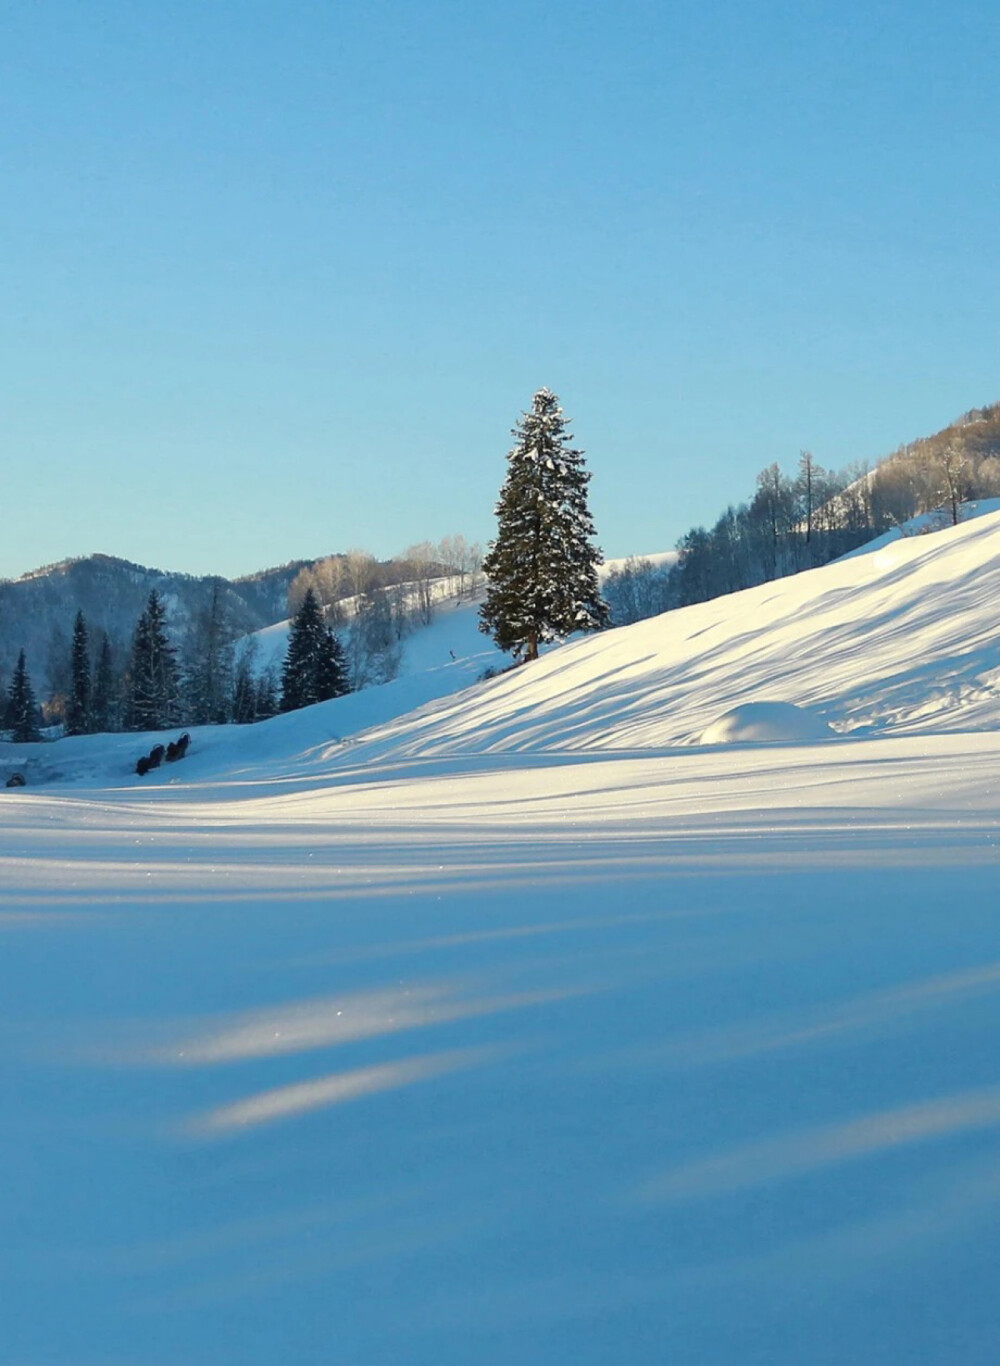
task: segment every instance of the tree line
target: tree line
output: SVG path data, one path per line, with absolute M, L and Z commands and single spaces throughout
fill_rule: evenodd
M 635 558 L 610 574 L 603 587 L 615 624 L 625 624 L 822 565 L 921 514 L 937 514 L 942 524 L 958 522 L 962 502 L 1000 496 L 1000 458 L 996 453 L 999 406 L 967 413 L 956 425 L 935 437 L 905 446 L 874 467 L 859 464 L 837 472 L 822 467 L 810 452 L 802 452 L 795 474 L 785 474 L 775 462 L 759 473 L 751 499 L 725 509 L 712 527 L 694 527 L 678 540 L 676 562 L 663 567 Z
M 135 627 L 130 648 L 123 663 L 105 631 L 95 640 L 82 610 L 75 617 L 66 676 L 66 691 L 51 699 L 47 716 L 36 702 L 22 649 L 9 687 L 3 724 L 15 741 L 38 740 L 44 724 L 61 724 L 66 735 L 108 732 L 158 730 L 181 724 L 249 722 L 277 713 L 280 705 L 275 671 L 256 672 L 256 645 L 251 636 L 240 643 L 228 620 L 221 591 L 215 590 L 208 606 L 191 621 L 183 651 L 179 651 L 168 632 L 166 607 L 162 596 L 153 589 Z

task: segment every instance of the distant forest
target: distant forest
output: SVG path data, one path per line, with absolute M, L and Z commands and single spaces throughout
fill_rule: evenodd
M 920 514 L 937 513 L 940 524 L 958 521 L 962 502 L 1000 496 L 1000 404 L 969 411 L 943 431 L 900 448 L 872 468 L 864 464 L 839 471 L 826 470 L 809 452 L 803 452 L 794 474 L 785 474 L 776 463 L 759 472 L 753 496 L 748 501 L 726 507 L 712 527 L 693 527 L 679 540 L 677 562 L 666 566 L 633 559 L 606 579 L 604 591 L 615 624 L 621 625 L 822 565 Z

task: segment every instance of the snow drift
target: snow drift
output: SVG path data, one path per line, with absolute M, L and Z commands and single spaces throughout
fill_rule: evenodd
M 806 743 L 830 738 L 834 733 L 829 725 L 802 708 L 790 703 L 760 701 L 743 704 L 727 712 L 706 728 L 699 739 L 702 744 L 738 743 Z

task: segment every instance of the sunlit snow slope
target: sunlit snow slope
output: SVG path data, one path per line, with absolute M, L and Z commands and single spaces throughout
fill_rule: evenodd
M 842 733 L 992 727 L 1000 725 L 1000 513 L 934 534 L 898 541 L 883 549 L 571 644 L 491 684 L 477 695 L 452 698 L 390 724 L 369 739 L 367 753 L 423 755 L 501 750 L 629 749 L 692 743 L 720 714 L 745 701 L 784 701 L 807 707 Z
M 0 1361 L 5 1366 L 786 1366 L 996 1366 L 1000 1251 L 1000 701 L 997 687 L 1000 520 L 997 516 L 562 648 L 535 664 L 472 687 L 472 663 L 448 657 L 397 683 L 249 727 L 196 730 L 184 761 L 138 780 L 131 764 L 151 737 L 90 737 L 0 751 L 0 773 L 23 764 L 30 786 L 0 793 Z M 705 727 L 739 704 L 774 730 L 788 710 L 791 702 L 839 730 L 832 738 L 755 744 L 695 744 Z

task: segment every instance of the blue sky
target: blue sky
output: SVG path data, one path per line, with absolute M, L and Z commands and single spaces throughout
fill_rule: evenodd
M 804 446 L 832 467 L 881 454 L 999 396 L 998 351 L 998 12 L 995 4 L 775 3 L 507 3 L 489 8 L 433 0 L 301 3 L 0 3 L 0 437 L 3 513 L 0 576 L 95 549 L 167 568 L 230 574 L 359 545 L 383 555 L 454 532 L 487 540 L 513 422 L 541 384 L 559 393 L 592 469 L 592 510 L 608 556 L 660 549 L 752 491 L 756 470 L 775 460 L 791 469 Z

